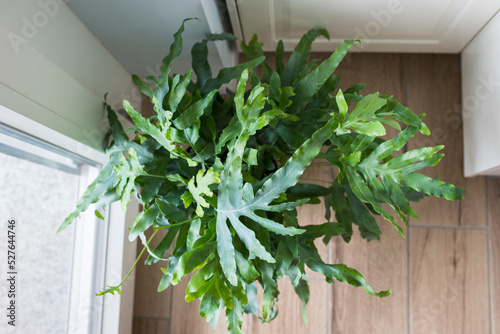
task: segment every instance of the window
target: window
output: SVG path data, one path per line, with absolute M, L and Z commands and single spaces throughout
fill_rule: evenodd
M 102 211 L 105 221 L 98 219 L 91 208 L 59 235 L 55 232 L 63 220 L 75 207 L 79 198 L 97 175 L 105 157 L 103 153 L 93 150 L 67 138 L 0 105 L 0 220 L 0 255 L 0 277 L 4 280 L 7 273 L 7 226 L 9 220 L 15 220 L 16 327 L 8 326 L 6 321 L 0 322 L 0 332 L 53 333 L 118 333 L 119 328 L 127 328 L 126 320 L 120 318 L 120 307 L 125 315 L 123 296 L 111 295 L 96 297 L 94 293 L 100 291 L 105 285 L 119 282 L 123 272 L 125 229 L 125 214 L 121 211 L 119 202 Z M 5 283 L 1 283 L 0 305 L 9 305 L 10 300 L 4 290 Z M 76 151 L 85 152 L 87 157 L 77 156 Z M 137 212 L 132 209 L 128 213 L 133 217 Z M 129 256 L 125 253 L 125 261 L 130 263 Z
M 92 178 L 99 171 L 96 164 L 4 126 L 0 126 L 0 209 L 3 217 L 3 236 L 7 237 L 7 220 L 15 220 L 15 260 L 16 283 L 15 304 L 18 311 L 16 317 L 17 331 L 29 333 L 60 333 L 75 332 L 74 328 L 83 333 L 96 333 L 101 329 L 102 299 L 93 298 L 93 294 L 103 286 L 106 233 L 105 224 L 92 215 L 84 215 L 77 224 L 73 224 L 64 232 L 56 234 L 58 226 L 76 205 L 78 199 Z M 5 238 L 3 244 L 7 246 Z

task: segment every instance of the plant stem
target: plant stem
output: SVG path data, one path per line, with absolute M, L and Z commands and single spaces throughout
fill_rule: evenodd
M 144 253 L 147 248 L 148 247 L 144 246 L 133 265 L 132 266 L 129 271 L 117 287 L 115 288 L 119 288 L 122 284 L 123 285 L 137 265 L 140 259 Z M 158 230 L 151 235 L 151 236 L 147 242 L 148 245 L 154 237 L 158 232 Z
M 198 216 L 193 218 L 180 222 L 163 226 L 154 227 L 154 229 L 158 231 L 158 230 L 166 228 L 168 228 L 181 225 L 192 221 L 195 219 L 199 218 Z
M 186 134 L 186 130 L 183 130 L 186 135 L 186 139 L 187 138 L 189 142 L 190 148 L 192 148 L 196 155 L 201 161 L 202 167 L 202 169 L 206 169 L 205 166 L 204 160 L 199 156 L 199 154 L 196 149 L 194 143 L 192 143 L 190 137 Z
M 157 175 L 146 173 L 137 173 L 136 175 L 140 176 L 153 177 L 162 178 L 167 179 L 167 176 Z

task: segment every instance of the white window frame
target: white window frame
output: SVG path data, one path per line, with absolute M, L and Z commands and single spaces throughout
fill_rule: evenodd
M 133 308 L 134 274 L 122 287 L 122 295 L 116 294 L 97 297 L 88 293 L 88 291 L 103 288 L 90 285 L 96 269 L 93 256 L 87 256 L 75 247 L 74 261 L 76 258 L 80 266 L 74 266 L 73 273 L 72 295 L 70 308 L 69 333 L 126 333 L 131 331 Z M 112 203 L 107 210 L 108 215 L 106 217 L 107 229 L 104 233 L 97 233 L 95 224 L 80 224 L 76 222 L 77 243 L 85 244 L 95 235 L 106 238 L 105 263 L 100 265 L 105 272 L 103 281 L 107 285 L 114 285 L 118 283 L 134 261 L 136 247 L 135 243 L 125 245 L 127 226 L 131 225 L 138 211 L 138 206 L 136 202 L 130 204 L 126 215 L 123 211 L 119 203 Z M 62 149 L 81 156 L 85 159 L 102 166 L 107 159 L 105 154 L 57 132 L 26 117 L 0 104 L 0 123 Z M 98 168 L 88 167 L 84 168 L 79 191 L 81 196 L 90 182 L 97 176 Z M 102 312 L 93 312 L 91 324 L 87 322 L 88 315 L 76 306 L 79 305 L 88 305 L 87 312 L 91 312 L 102 305 Z M 93 210 L 89 210 L 82 214 L 81 221 L 94 216 Z

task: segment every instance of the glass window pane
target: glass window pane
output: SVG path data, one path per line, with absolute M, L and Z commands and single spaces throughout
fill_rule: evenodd
M 0 216 L 2 220 L 0 235 L 0 254 L 4 254 L 4 259 L 0 259 L 0 269 L 3 276 L 8 272 L 7 261 L 7 228 L 8 220 L 15 219 L 16 293 L 16 333 L 67 333 L 70 316 L 72 292 L 74 298 L 78 293 L 73 285 L 74 260 L 76 238 L 76 223 L 60 233 L 55 232 L 67 215 L 76 205 L 80 193 L 82 162 L 71 159 L 71 155 L 65 156 L 30 144 L 0 133 Z M 10 301 L 3 290 L 0 294 L 0 305 L 7 305 Z M 0 333 L 8 333 L 11 326 L 7 326 L 6 321 L 1 321 L 0 326 Z

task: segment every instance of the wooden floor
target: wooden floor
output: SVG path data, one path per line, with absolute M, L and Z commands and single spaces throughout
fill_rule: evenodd
M 279 316 L 270 324 L 260 324 L 259 320 L 246 317 L 243 333 L 297 334 L 301 333 L 350 334 L 364 333 L 453 334 L 462 333 L 467 334 L 500 333 L 500 179 L 479 177 L 467 179 L 463 177 L 462 127 L 460 113 L 460 57 L 455 55 L 351 54 L 341 65 L 338 71 L 344 89 L 357 82 L 367 82 L 365 94 L 378 91 L 391 95 L 418 114 L 427 113 L 425 120 L 432 132 L 431 136 L 416 136 L 407 149 L 444 144 L 446 156 L 436 168 L 425 170 L 426 174 L 466 188 L 465 201 L 451 202 L 435 199 L 426 199 L 414 205 L 420 221 L 411 221 L 409 227 L 405 229 L 406 238 L 402 238 L 388 222 L 380 221 L 383 233 L 380 242 L 366 242 L 356 235 L 348 245 L 338 238 L 321 249 L 323 257 L 333 263 L 344 263 L 359 270 L 376 290 L 392 289 L 393 295 L 383 299 L 367 295 L 363 290 L 337 282 L 333 287 L 316 275 L 310 274 L 311 298 L 308 306 L 309 330 L 303 325 L 300 315 L 301 304 L 287 279 L 280 282 Z M 170 334 L 226 333 L 224 319 L 220 319 L 218 330 L 213 330 L 198 315 L 198 303 L 184 303 L 185 282 L 158 295 L 156 287 L 161 275 L 159 267 L 154 268 L 139 266 L 136 275 L 134 334 Z M 300 214 L 301 218 L 316 223 L 323 223 L 323 206 L 304 207 Z M 330 180 L 332 173 L 327 167 L 307 171 L 305 176 Z M 317 53 L 316 58 L 325 57 Z

